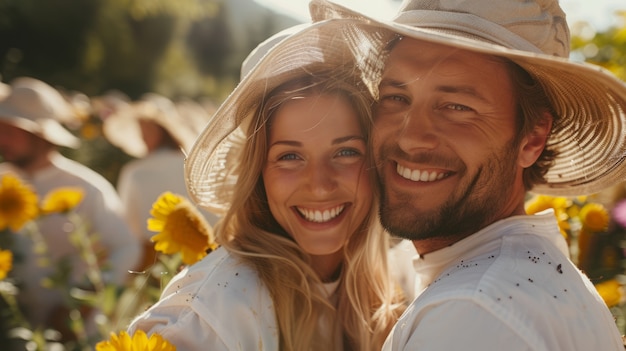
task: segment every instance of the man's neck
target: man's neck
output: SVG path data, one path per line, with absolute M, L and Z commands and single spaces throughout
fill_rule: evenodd
M 428 253 L 433 252 L 452 245 L 457 242 L 474 234 L 476 231 L 475 232 L 465 233 L 447 237 L 441 237 L 418 240 L 413 240 L 413 244 L 420 255 L 422 256 Z M 521 200 L 516 202 L 516 205 L 509 210 L 500 215 L 493 217 L 486 223 L 480 227 L 477 231 L 503 219 L 514 216 L 525 215 L 524 204 L 523 197 Z

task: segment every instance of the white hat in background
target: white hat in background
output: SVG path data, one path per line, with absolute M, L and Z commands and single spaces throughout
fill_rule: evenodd
M 11 82 L 10 92 L 0 103 L 0 122 L 12 125 L 38 136 L 58 146 L 76 148 L 80 147 L 80 140 L 62 126 L 61 122 L 74 120 L 73 111 L 63 97 L 56 89 L 44 82 L 30 77 L 20 77 Z
M 143 95 L 141 99 L 120 108 L 104 120 L 103 131 L 106 138 L 114 145 L 118 147 L 131 156 L 139 158 L 143 157 L 148 153 L 148 149 L 144 141 L 139 123 L 139 119 L 145 119 L 153 121 L 165 129 L 185 153 L 191 148 L 195 138 L 195 134 L 186 121 L 181 118 L 175 105 L 170 99 L 155 93 L 148 93 Z

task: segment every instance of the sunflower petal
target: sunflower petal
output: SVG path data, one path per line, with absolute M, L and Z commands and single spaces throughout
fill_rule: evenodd
M 147 224 L 149 230 L 159 232 L 150 238 L 155 244 L 155 250 L 167 254 L 181 253 L 184 264 L 192 264 L 200 260 L 207 254 L 207 250 L 218 247 L 214 240 L 212 229 L 200 212 L 184 197 L 168 192 L 161 195 L 153 205 L 151 212 L 152 218 L 148 219 Z

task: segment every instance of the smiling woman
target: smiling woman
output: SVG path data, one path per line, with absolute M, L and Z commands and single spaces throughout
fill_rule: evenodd
M 379 350 L 389 330 L 404 309 L 403 296 L 387 270 L 388 238 L 377 221 L 377 190 L 373 187 L 375 174 L 369 144 L 372 123 L 370 109 L 374 100 L 341 47 L 317 46 L 318 40 L 333 37 L 331 32 L 320 33 L 302 26 L 295 32 L 260 59 L 216 113 L 196 142 L 186 161 L 187 184 L 190 195 L 201 206 L 225 214 L 215 228 L 216 240 L 221 247 L 175 277 L 166 288 L 160 301 L 132 323 L 128 332 L 160 333 L 180 350 L 210 349 L 215 350 L 249 349 L 278 350 Z M 287 41 L 300 47 L 281 45 Z
M 298 85 L 309 85 L 313 88 L 280 87 L 277 96 L 269 99 L 268 105 L 272 106 L 272 100 L 286 101 L 273 114 L 269 121 L 269 130 L 267 162 L 263 170 L 263 181 L 271 213 L 285 233 L 293 238 L 303 251 L 313 256 L 323 256 L 323 259 L 315 260 L 313 268 L 323 281 L 331 281 L 336 278 L 342 257 L 341 249 L 363 223 L 372 205 L 372 193 L 366 164 L 367 144 L 363 130 L 368 121 L 359 121 L 359 116 L 353 108 L 352 97 L 347 95 L 349 87 L 334 88 L 346 90 L 324 92 L 327 86 L 305 80 L 297 80 Z M 314 266 L 321 261 L 321 267 Z

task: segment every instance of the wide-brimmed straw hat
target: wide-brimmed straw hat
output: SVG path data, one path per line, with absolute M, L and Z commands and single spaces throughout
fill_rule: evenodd
M 9 94 L 0 103 L 0 122 L 12 125 L 42 138 L 58 146 L 76 148 L 80 147 L 80 140 L 64 127 L 59 121 L 72 120 L 73 111 L 60 93 L 56 89 L 44 82 L 30 77 L 21 77 L 11 81 Z
M 374 93 L 385 61 L 381 55 L 390 41 L 398 35 L 466 50 L 508 58 L 529 72 L 544 88 L 557 115 L 547 146 L 559 153 L 545 177 L 548 183 L 536 185 L 532 192 L 558 196 L 571 196 L 595 193 L 625 179 L 626 173 L 626 114 L 626 85 L 609 72 L 598 66 L 569 60 L 569 31 L 565 16 L 556 0 L 477 0 L 471 1 L 405 0 L 393 20 L 376 19 L 324 0 L 314 0 L 309 4 L 313 21 L 324 21 L 329 24 L 328 30 L 336 31 L 337 41 L 345 41 L 350 47 Z M 339 19 L 343 25 L 339 26 L 328 19 Z
M 138 158 L 146 156 L 148 152 L 148 148 L 143 139 L 139 121 L 143 119 L 152 121 L 163 127 L 178 144 L 183 152 L 188 152 L 196 136 L 190 123 L 181 117 L 175 105 L 170 99 L 155 93 L 146 93 L 139 100 L 121 107 L 106 118 L 103 125 L 103 133 L 110 143 L 118 147 L 129 155 Z
M 291 27 L 273 36 L 262 43 L 251 53 L 243 66 L 242 74 L 243 78 L 227 99 L 223 102 L 197 139 L 185 162 L 185 174 L 188 193 L 198 205 L 214 213 L 223 214 L 229 207 L 235 185 L 239 174 L 246 171 L 246 166 L 238 163 L 239 154 L 246 138 L 245 129 L 263 100 L 264 95 L 281 84 L 313 70 L 332 70 L 347 66 L 354 67 L 353 57 L 334 32 L 326 30 L 325 26 L 313 24 Z

